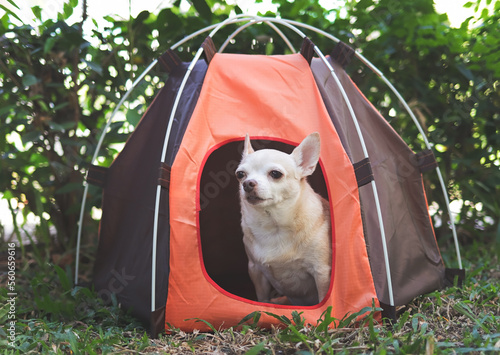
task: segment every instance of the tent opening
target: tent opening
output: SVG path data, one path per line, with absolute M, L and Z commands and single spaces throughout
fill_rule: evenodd
M 218 286 L 231 294 L 251 300 L 256 300 L 255 290 L 247 271 L 248 260 L 245 251 L 243 241 L 243 235 L 240 223 L 241 217 L 238 189 L 238 182 L 235 176 L 235 171 L 239 164 L 243 147 L 243 140 L 229 142 L 212 151 L 203 165 L 199 184 L 199 233 L 202 262 L 207 276 Z M 276 149 L 290 154 L 296 146 L 281 141 L 260 139 L 251 141 L 255 150 L 264 149 Z M 314 173 L 310 176 L 308 181 L 316 192 L 328 200 L 328 192 L 320 163 Z

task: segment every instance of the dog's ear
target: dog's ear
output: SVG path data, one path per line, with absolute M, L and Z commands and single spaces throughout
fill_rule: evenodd
M 245 137 L 244 147 L 242 155 L 243 158 L 249 154 L 254 153 L 254 150 L 251 144 L 250 139 L 248 133 L 247 133 Z
M 315 132 L 309 135 L 301 142 L 299 146 L 294 149 L 291 155 L 295 160 L 301 171 L 302 177 L 311 175 L 314 171 L 319 160 L 320 150 L 320 138 L 319 133 Z

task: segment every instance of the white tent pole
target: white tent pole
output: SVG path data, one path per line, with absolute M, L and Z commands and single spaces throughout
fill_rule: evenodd
M 168 145 L 172 127 L 179 103 L 186 84 L 195 65 L 203 52 L 203 48 L 200 47 L 193 59 L 186 72 L 176 95 L 174 103 L 171 112 L 162 150 L 161 163 L 165 162 Z M 156 263 L 157 247 L 158 233 L 159 213 L 161 194 L 161 185 L 158 184 L 156 192 L 154 216 L 152 251 L 152 268 L 151 291 L 151 312 L 154 312 L 156 307 L 155 303 L 156 303 L 155 297 L 156 293 Z
M 381 236 L 386 272 L 388 290 L 389 296 L 390 306 L 394 306 L 394 300 L 392 284 L 392 279 L 390 270 L 390 266 L 388 254 L 386 237 L 378 193 L 375 180 L 371 180 L 371 184 L 375 202 Z M 317 46 L 313 48 L 328 68 L 340 91 L 349 111 L 357 132 L 362 148 L 364 158 L 369 158 L 369 156 L 360 126 L 349 99 L 342 85 L 333 68 L 324 56 Z
M 235 37 L 242 31 L 248 27 L 258 23 L 258 19 L 253 19 L 253 20 L 241 26 L 229 36 L 220 48 L 218 51 L 222 53 L 233 38 Z M 267 21 L 264 21 L 267 25 L 273 29 L 283 40 L 289 48 L 290 49 L 292 53 L 296 53 L 296 51 L 293 45 L 280 29 L 271 22 Z
M 104 128 L 102 129 L 100 138 L 97 143 L 91 162 L 92 165 L 97 160 L 99 153 L 101 147 L 105 136 L 112 122 L 112 120 L 131 93 L 147 74 L 157 63 L 158 60 L 154 60 L 139 76 L 133 83 L 131 87 L 127 91 L 113 111 L 111 115 L 108 119 Z M 88 183 L 84 180 L 84 190 L 80 209 L 80 213 L 78 225 L 77 240 L 76 250 L 75 267 L 75 274 L 74 281 L 75 285 L 78 284 L 79 267 L 80 251 L 82 231 L 83 220 L 86 203 L 86 199 L 88 192 Z
M 385 76 L 382 72 L 363 56 L 360 53 L 356 52 L 361 61 L 368 67 L 378 75 L 396 96 L 412 119 L 424 141 L 426 148 L 432 151 L 432 146 L 427 138 L 426 134 L 420 123 L 407 103 L 399 92 Z M 460 251 L 454 218 L 450 208 L 450 203 L 448 194 L 440 168 L 437 165 L 436 172 L 438 176 L 445 201 L 448 214 L 450 219 L 450 223 L 456 251 L 459 269 L 462 269 L 462 263 Z

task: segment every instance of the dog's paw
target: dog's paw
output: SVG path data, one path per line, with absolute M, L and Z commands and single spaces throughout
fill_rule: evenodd
M 292 304 L 288 298 L 287 296 L 282 296 L 280 297 L 276 297 L 271 299 L 269 302 L 270 303 L 284 305 L 290 305 Z

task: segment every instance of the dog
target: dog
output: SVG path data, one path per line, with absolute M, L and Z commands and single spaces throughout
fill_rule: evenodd
M 320 137 L 318 133 L 313 133 L 308 136 L 289 154 L 273 149 L 254 150 L 247 133 L 245 140 L 241 161 L 235 173 L 239 183 L 239 191 L 242 219 L 243 240 L 248 259 L 248 273 L 255 287 L 258 302 L 308 306 L 317 304 L 323 300 L 327 294 L 330 286 L 331 262 L 331 227 L 329 203 L 314 191 L 307 181 L 307 177 L 313 173 L 319 160 L 320 150 Z

